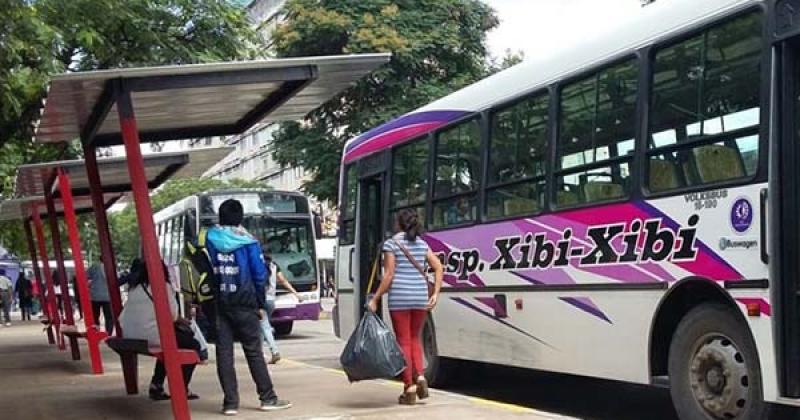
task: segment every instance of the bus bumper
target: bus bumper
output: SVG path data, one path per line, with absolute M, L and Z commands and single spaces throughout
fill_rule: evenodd
M 321 304 L 318 302 L 314 303 L 297 304 L 294 308 L 277 308 L 270 319 L 271 323 L 276 323 L 306 320 L 319 320 L 321 309 Z

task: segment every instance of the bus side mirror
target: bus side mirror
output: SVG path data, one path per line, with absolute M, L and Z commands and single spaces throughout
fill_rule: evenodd
M 314 213 L 314 227 L 315 235 L 317 239 L 322 238 L 322 223 L 320 214 L 316 213 Z

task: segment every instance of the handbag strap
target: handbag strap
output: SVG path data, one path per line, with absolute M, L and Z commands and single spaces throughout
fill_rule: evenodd
M 395 244 L 399 247 L 409 262 L 411 262 L 424 278 L 427 279 L 427 274 L 423 268 L 411 254 L 407 248 L 398 241 L 394 239 L 392 239 Z

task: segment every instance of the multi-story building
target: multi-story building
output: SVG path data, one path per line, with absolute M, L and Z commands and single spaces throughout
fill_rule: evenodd
M 236 150 L 224 160 L 210 170 L 206 175 L 223 179 L 236 179 L 259 180 L 264 181 L 273 188 L 283 190 L 298 190 L 307 179 L 305 169 L 297 167 L 288 167 L 278 164 L 272 157 L 272 133 L 276 129 L 274 124 L 258 124 L 244 134 L 222 138 L 216 137 L 187 140 L 180 146 L 191 148 L 217 146 L 224 144 L 235 146 Z M 281 20 L 280 10 L 287 0 L 254 0 L 247 2 L 238 0 L 239 3 L 246 3 L 247 13 L 253 25 L 264 39 L 265 45 L 269 46 L 269 36 Z

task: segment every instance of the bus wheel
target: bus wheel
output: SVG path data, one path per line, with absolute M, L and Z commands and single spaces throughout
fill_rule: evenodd
M 274 325 L 275 332 L 277 336 L 286 336 L 291 334 L 293 327 L 293 321 L 287 321 L 289 322 L 284 322 Z
M 431 386 L 437 387 L 441 387 L 446 384 L 447 378 L 447 368 L 450 362 L 439 356 L 434 327 L 431 319 L 429 315 L 424 325 L 422 334 L 423 354 L 425 369 L 424 375 Z
M 731 310 L 721 305 L 701 305 L 688 313 L 680 322 L 670 345 L 668 366 L 672 401 L 681 420 L 765 419 L 767 415 L 762 395 L 761 374 L 755 344 L 746 327 Z

